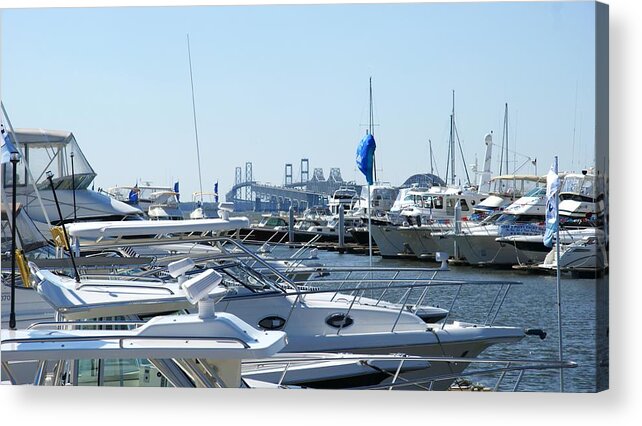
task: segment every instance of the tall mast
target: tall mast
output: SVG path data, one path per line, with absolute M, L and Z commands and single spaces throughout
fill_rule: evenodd
M 368 128 L 370 133 L 374 138 L 374 120 L 373 105 L 372 82 L 372 76 L 369 79 L 369 124 Z M 373 152 L 373 172 L 374 182 L 377 182 L 376 171 L 376 158 Z
M 196 115 L 194 90 L 192 68 L 191 55 L 189 39 L 189 34 L 187 34 L 187 42 L 190 76 L 191 88 L 193 111 L 193 118 L 194 124 L 197 153 L 198 170 L 199 178 L 199 183 L 201 203 L 203 202 L 203 190 L 201 172 L 200 155 L 198 135 Z
M 430 171 L 431 175 L 434 175 L 433 161 L 433 157 L 432 144 L 430 138 L 429 140 L 429 144 L 430 162 Z
M 503 168 L 505 163 L 505 173 L 509 174 L 509 168 L 508 164 L 509 162 L 508 133 L 508 105 L 509 104 L 505 103 L 505 109 L 503 130 L 502 145 L 502 149 L 500 161 L 500 175 L 503 174 L 504 170 Z
M 455 186 L 455 179 L 456 175 L 455 170 L 455 144 L 454 131 L 455 109 L 455 92 L 453 89 L 452 94 L 452 110 L 450 124 L 450 145 L 449 150 L 450 152 L 451 184 Z

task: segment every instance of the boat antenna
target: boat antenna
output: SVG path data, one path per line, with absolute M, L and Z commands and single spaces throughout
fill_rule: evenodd
M 194 89 L 192 68 L 191 53 L 190 47 L 189 34 L 187 34 L 187 43 L 189 66 L 190 73 L 191 91 L 192 98 L 193 116 L 195 135 L 197 154 L 197 158 L 199 178 L 199 186 L 200 190 L 201 204 L 203 201 L 203 190 L 201 172 L 200 155 L 198 135 L 195 102 Z
M 65 245 L 67 246 L 72 264 L 74 271 L 76 283 L 80 283 L 80 278 L 78 270 L 76 265 L 72 247 L 67 233 L 60 207 L 57 197 L 53 180 L 53 173 L 49 170 L 46 175 L 46 176 L 49 181 L 54 200 L 60 220 L 60 225 L 62 229 L 65 240 Z
M 77 216 L 76 195 L 75 175 L 74 164 L 74 153 L 72 150 L 70 154 L 71 162 L 72 186 L 73 201 L 73 205 L 74 221 L 75 223 L 77 220 Z
M 11 206 L 12 210 L 11 237 L 12 246 L 11 251 L 11 300 L 9 325 L 10 329 L 15 330 L 16 328 L 15 291 L 16 265 L 16 248 L 17 240 L 16 242 L 17 214 L 16 212 L 17 208 L 16 196 L 17 188 L 16 189 L 17 182 L 17 165 L 20 159 L 19 152 L 10 152 L 10 161 L 12 165 L 13 174 L 12 177 L 12 202 Z M 27 282 L 22 284 L 27 285 Z M 4 134 L 2 136 L 4 139 Z

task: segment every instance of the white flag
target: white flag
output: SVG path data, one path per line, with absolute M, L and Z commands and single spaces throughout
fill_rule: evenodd
M 557 215 L 558 207 L 556 195 L 560 187 L 560 182 L 559 177 L 555 170 L 557 168 L 553 164 L 547 175 L 547 190 L 546 195 L 547 199 L 546 208 L 546 229 L 544 237 L 544 245 L 548 247 L 552 247 L 553 238 L 557 231 L 559 225 Z

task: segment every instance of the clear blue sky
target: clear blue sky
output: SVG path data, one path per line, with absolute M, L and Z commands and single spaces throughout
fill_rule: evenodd
M 235 168 L 252 161 L 254 180 L 282 184 L 285 162 L 293 163 L 296 177 L 301 157 L 310 158 L 310 168 L 341 167 L 344 179 L 365 183 L 355 168 L 355 151 L 368 119 L 368 77 L 373 77 L 376 127 L 378 178 L 399 185 L 411 174 L 429 171 L 428 139 L 432 140 L 439 173 L 445 175 L 452 91 L 456 91 L 456 119 L 467 163 L 484 160 L 483 136 L 493 129 L 495 144 L 501 144 L 505 102 L 509 103 L 510 143 L 519 165 L 529 156 L 538 159 L 538 173 L 544 174 L 557 154 L 562 170 L 580 169 L 593 162 L 595 94 L 594 2 L 538 3 L 447 3 L 366 5 L 240 6 L 5 10 L 2 14 L 2 97 L 14 126 L 71 130 L 97 173 L 96 186 L 132 185 L 138 178 L 165 185 L 179 179 L 184 200 L 199 189 L 186 36 L 190 35 L 203 184 L 209 192 L 217 179 L 223 194 L 233 185 Z M 498 173 L 499 147 L 495 147 L 493 169 Z

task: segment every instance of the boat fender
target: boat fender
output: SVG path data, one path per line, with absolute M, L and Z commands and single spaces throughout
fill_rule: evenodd
M 527 335 L 539 336 L 541 340 L 545 339 L 547 335 L 547 334 L 544 330 L 540 329 L 526 329 L 525 332 L 526 336 Z

